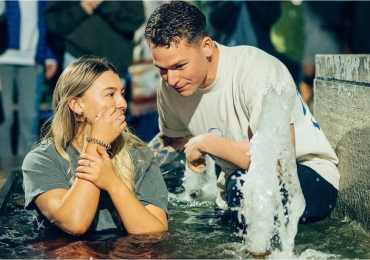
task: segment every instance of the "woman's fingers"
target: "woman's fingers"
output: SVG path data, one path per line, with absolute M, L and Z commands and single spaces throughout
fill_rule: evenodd
M 100 158 L 100 156 L 88 153 L 84 153 L 79 156 L 79 160 L 83 160 L 98 161 Z
M 98 113 L 98 119 L 93 123 L 91 131 L 91 136 L 109 144 L 113 142 L 122 132 L 126 128 L 127 124 L 125 120 L 126 119 L 121 109 L 117 109 L 114 107 L 108 107 L 100 116 Z
M 91 167 L 91 166 L 93 162 L 94 161 L 84 159 L 80 159 L 78 162 L 79 167 L 80 166 L 84 166 Z
M 106 106 L 101 110 L 99 111 L 95 118 L 94 124 L 97 120 L 101 119 L 100 118 L 103 114 L 108 108 Z
M 94 179 L 92 175 L 90 174 L 88 174 L 80 172 L 76 172 L 75 175 L 77 178 L 92 182 L 93 184 L 94 180 Z

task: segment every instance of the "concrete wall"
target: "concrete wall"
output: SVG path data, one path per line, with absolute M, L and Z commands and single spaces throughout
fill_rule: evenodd
M 341 175 L 338 203 L 334 215 L 341 216 L 346 216 L 363 224 L 366 228 L 370 229 L 370 55 L 316 55 L 316 75 L 314 87 L 314 104 L 315 118 L 321 126 L 332 146 L 339 158 L 338 168 Z

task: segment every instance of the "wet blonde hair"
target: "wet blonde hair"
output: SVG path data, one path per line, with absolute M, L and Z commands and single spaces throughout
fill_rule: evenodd
M 68 104 L 71 99 L 83 96 L 86 91 L 100 75 L 107 71 L 111 71 L 118 75 L 117 69 L 106 59 L 93 57 L 82 57 L 67 67 L 58 79 L 53 95 L 53 117 L 50 125 L 43 139 L 53 141 L 59 154 L 69 162 L 70 166 L 67 173 L 71 183 L 75 180 L 75 176 L 71 170 L 71 161 L 66 151 L 67 146 L 78 134 L 80 127 L 84 128 L 87 122 L 85 117 L 83 120 L 71 110 Z M 134 172 L 132 159 L 129 150 L 133 147 L 137 147 L 145 145 L 139 138 L 129 132 L 127 127 L 122 133 L 112 144 L 111 150 L 112 154 L 111 159 L 116 173 L 133 192 L 135 183 L 133 182 Z

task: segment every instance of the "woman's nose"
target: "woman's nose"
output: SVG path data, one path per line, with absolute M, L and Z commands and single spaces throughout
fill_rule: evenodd
M 117 101 L 117 105 L 116 103 L 117 109 L 120 109 L 124 111 L 122 112 L 125 112 L 127 108 L 127 103 L 124 97 L 122 96 L 120 96 Z

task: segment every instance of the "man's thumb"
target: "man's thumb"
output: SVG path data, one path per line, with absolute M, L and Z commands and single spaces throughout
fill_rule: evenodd
M 101 146 L 97 146 L 97 151 L 100 156 L 104 159 L 106 160 L 110 160 L 109 154 L 107 152 L 106 148 Z

